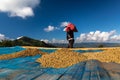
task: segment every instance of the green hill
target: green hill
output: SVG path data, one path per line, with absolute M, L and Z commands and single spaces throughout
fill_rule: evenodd
M 44 41 L 37 40 L 24 36 L 20 38 L 12 41 L 10 40 L 2 40 L 4 41 L 0 42 L 0 46 L 3 47 L 17 46 L 31 46 L 44 47 L 55 47 L 53 45 L 45 43 Z

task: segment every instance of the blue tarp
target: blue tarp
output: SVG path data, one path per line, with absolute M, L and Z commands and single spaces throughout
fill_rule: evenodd
M 5 60 L 0 60 L 0 80 L 36 80 L 34 79 L 39 80 L 82 80 L 80 79 L 87 80 L 105 80 L 110 80 L 109 76 L 112 76 L 110 74 L 114 74 L 110 72 L 108 72 L 100 65 L 101 64 L 100 62 L 95 60 L 82 62 L 72 66 L 65 68 L 61 68 L 57 69 L 53 68 L 42 68 L 44 67 L 40 66 L 40 63 L 35 62 L 36 59 L 42 56 L 40 55 L 34 55 L 36 56 L 22 57 L 13 59 Z M 25 50 L 25 49 L 19 46 L 15 46 L 17 47 L 8 47 L 0 48 L 0 54 L 8 54 L 20 51 Z M 103 50 L 76 50 L 74 51 L 82 53 L 85 52 L 98 52 Z M 51 53 L 57 50 L 55 49 L 39 49 L 44 52 Z M 119 75 L 120 74 L 113 72 L 119 76 L 115 77 L 111 77 L 111 79 L 116 80 L 120 80 Z

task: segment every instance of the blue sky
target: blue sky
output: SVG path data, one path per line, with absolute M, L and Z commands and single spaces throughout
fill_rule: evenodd
M 98 41 L 102 42 L 107 41 L 119 41 L 120 39 L 120 0 L 27 0 L 29 1 L 23 0 L 13 0 L 11 1 L 7 0 L 3 0 L 5 1 L 0 1 L 0 39 L 2 39 L 6 37 L 8 37 L 12 39 L 15 39 L 20 36 L 26 36 L 37 39 L 42 40 L 57 42 L 57 41 L 62 42 L 66 40 L 66 34 L 67 33 L 63 32 L 63 27 L 61 27 L 61 23 L 68 22 L 74 23 L 76 26 L 79 32 L 75 33 L 75 38 L 77 42 L 90 41 Z M 48 31 L 44 30 L 47 29 Z M 49 30 L 48 28 L 49 26 Z

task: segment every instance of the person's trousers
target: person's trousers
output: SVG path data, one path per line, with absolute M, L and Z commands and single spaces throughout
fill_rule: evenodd
M 68 48 L 73 48 L 74 40 L 74 39 L 70 40 L 67 41 L 69 41 Z

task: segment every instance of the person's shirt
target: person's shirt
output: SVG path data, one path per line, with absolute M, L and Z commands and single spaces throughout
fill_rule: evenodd
M 70 31 L 67 32 L 67 40 L 70 40 L 74 39 L 74 32 L 70 30 Z

